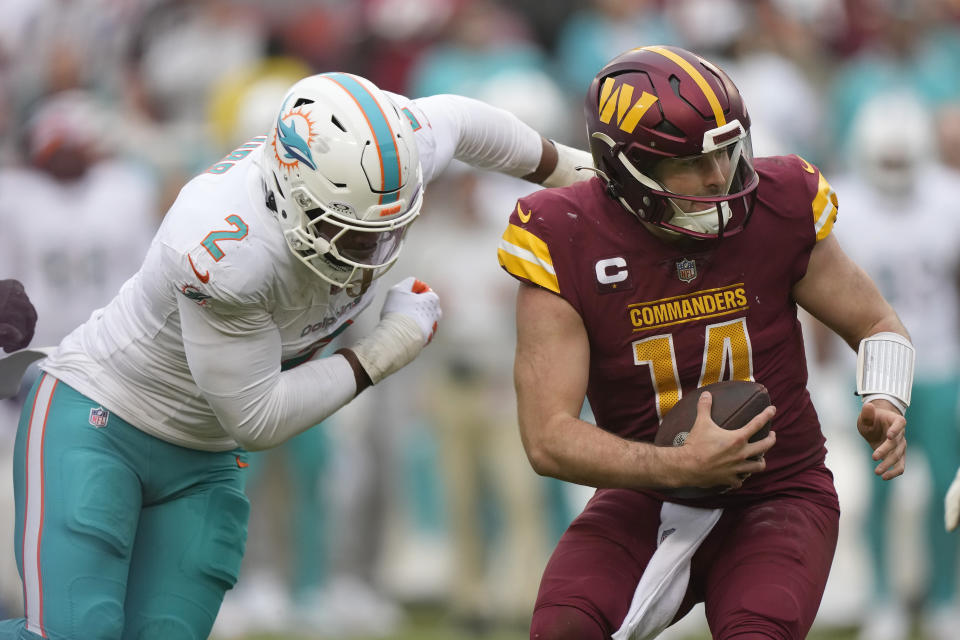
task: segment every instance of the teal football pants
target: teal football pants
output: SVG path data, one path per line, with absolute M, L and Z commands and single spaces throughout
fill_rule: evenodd
M 922 594 L 928 604 L 934 606 L 951 604 L 956 592 L 956 568 L 960 549 L 956 535 L 945 531 L 943 498 L 956 472 L 957 458 L 960 453 L 960 434 L 957 417 L 957 404 L 960 391 L 960 378 L 952 377 L 938 382 L 917 381 L 913 385 L 911 405 L 906 412 L 908 449 L 922 452 L 927 460 L 931 477 L 931 496 L 923 527 L 926 537 L 923 543 L 929 574 L 926 593 Z M 881 600 L 892 597 L 893 579 L 890 574 L 891 554 L 887 525 L 892 485 L 875 477 L 871 484 L 872 491 L 867 523 L 869 549 L 875 577 L 874 582 L 875 598 Z
M 0 640 L 77 640 L 201 640 L 207 638 L 226 590 L 235 584 L 245 546 L 249 505 L 243 491 L 246 453 L 241 450 L 214 453 L 178 447 L 144 433 L 49 374 L 39 377 L 24 405 L 16 439 L 14 461 L 16 511 L 15 552 L 24 588 L 25 619 L 0 623 Z

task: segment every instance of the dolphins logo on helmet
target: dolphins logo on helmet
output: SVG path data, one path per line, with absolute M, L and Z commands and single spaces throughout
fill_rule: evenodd
M 271 144 L 265 146 L 258 160 L 267 193 L 267 206 L 274 212 L 292 254 L 315 274 L 337 287 L 364 287 L 387 271 L 397 260 L 408 227 L 418 216 L 422 205 L 423 183 L 419 155 L 409 118 L 401 113 L 390 97 L 366 79 L 346 73 L 328 73 L 311 76 L 296 83 L 285 96 L 271 132 Z
M 275 133 L 272 143 L 277 162 L 282 166 L 292 168 L 296 162 L 303 162 L 313 170 L 317 169 L 310 147 L 311 143 L 315 137 L 313 130 L 313 124 L 308 115 L 301 109 L 286 111 L 286 102 L 277 117 Z M 305 139 L 297 130 L 297 124 L 302 122 L 307 136 Z M 283 148 L 284 152 L 282 156 L 279 147 Z

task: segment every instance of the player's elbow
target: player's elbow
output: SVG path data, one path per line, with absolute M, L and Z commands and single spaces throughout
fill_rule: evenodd
M 282 440 L 278 440 L 273 430 L 266 428 L 265 424 L 247 421 L 236 425 L 228 431 L 236 442 L 244 449 L 251 452 L 267 450 L 275 447 L 282 443 Z
M 532 468 L 538 475 L 546 477 L 556 477 L 559 470 L 555 458 L 549 448 L 545 443 L 525 441 L 524 445 L 527 458 Z
M 238 437 L 234 437 L 240 447 L 247 451 L 252 452 L 263 451 L 275 447 L 276 445 L 256 438 L 244 437 Z

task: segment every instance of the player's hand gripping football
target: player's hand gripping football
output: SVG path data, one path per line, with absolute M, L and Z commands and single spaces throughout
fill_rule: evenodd
M 877 399 L 864 404 L 858 417 L 857 426 L 859 432 L 873 450 L 872 459 L 880 463 L 875 467 L 875 474 L 880 475 L 883 480 L 889 480 L 902 474 L 904 470 L 907 443 L 905 435 L 906 420 L 887 400 Z
M 772 431 L 765 437 L 755 442 L 748 442 L 751 437 L 762 429 L 773 417 L 776 410 L 774 406 L 768 406 L 740 429 L 726 430 L 716 424 L 711 417 L 712 394 L 703 391 L 698 400 L 696 420 L 684 443 L 678 450 L 688 456 L 685 467 L 690 475 L 687 486 L 704 487 L 725 486 L 737 490 L 751 474 L 762 472 L 766 465 L 763 455 L 776 443 L 776 434 Z
M 371 333 L 352 347 L 361 365 L 374 384 L 411 362 L 432 339 L 442 314 L 437 294 L 424 283 L 409 276 L 389 289 L 381 313 L 381 320 Z
M 9 353 L 23 348 L 28 345 L 34 334 L 34 330 L 37 319 L 37 314 L 22 285 L 19 281 L 11 279 L 0 280 L 0 348 Z

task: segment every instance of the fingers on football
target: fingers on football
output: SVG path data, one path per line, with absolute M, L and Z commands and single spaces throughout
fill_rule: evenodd
M 712 422 L 711 410 L 712 406 L 712 394 L 705 391 L 700 394 L 697 405 L 697 416 L 695 422 L 697 424 L 704 422 Z
M 738 430 L 748 437 L 748 439 L 757 433 L 775 416 L 776 409 L 774 405 L 770 405 L 754 417 L 745 425 Z

